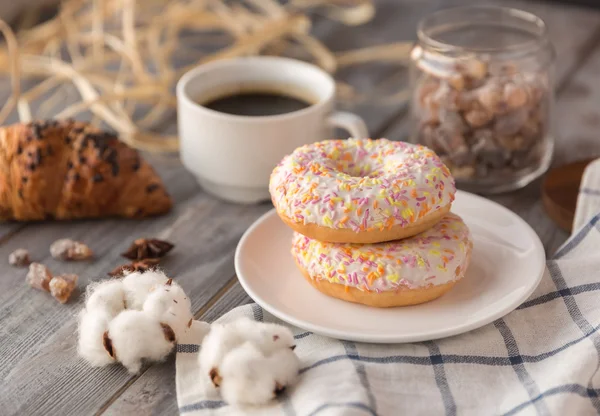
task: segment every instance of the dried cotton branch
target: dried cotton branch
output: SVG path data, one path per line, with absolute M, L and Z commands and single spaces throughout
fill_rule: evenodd
M 355 5 L 350 7 L 343 7 L 339 4 L 346 4 L 349 2 L 342 0 L 292 0 L 291 5 L 301 9 L 306 9 L 318 7 L 325 7 L 324 15 L 330 19 L 341 22 L 344 24 L 353 26 L 363 24 L 371 20 L 375 13 L 375 8 L 371 1 L 367 0 L 357 0 Z

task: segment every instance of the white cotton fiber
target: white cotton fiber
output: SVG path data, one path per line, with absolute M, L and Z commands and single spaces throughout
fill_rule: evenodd
M 111 279 L 90 286 L 87 295 L 86 305 L 79 317 L 79 334 L 78 347 L 80 355 L 94 366 L 102 366 L 116 361 L 120 362 L 132 373 L 139 372 L 143 360 L 161 361 L 172 350 L 177 341 L 189 328 L 193 321 L 190 300 L 181 287 L 168 278 L 161 271 L 132 272 L 120 280 Z
M 122 280 L 125 292 L 127 309 L 141 310 L 144 302 L 149 294 L 153 289 L 155 287 L 166 283 L 168 279 L 166 275 L 162 271 L 156 270 L 151 270 L 143 272 L 134 272 L 125 276 Z
M 142 359 L 157 361 L 164 359 L 175 346 L 175 337 L 173 332 L 170 328 L 166 327 L 153 317 L 142 311 L 126 310 L 117 315 L 109 324 L 109 329 L 108 333 L 116 359 L 120 362 L 132 373 L 138 373 L 141 368 Z
M 125 295 L 123 283 L 121 280 L 108 280 L 89 286 L 87 294 L 86 307 L 87 311 L 105 311 L 108 316 L 112 318 L 125 309 Z
M 78 322 L 78 330 L 79 334 L 78 345 L 78 351 L 79 355 L 89 362 L 91 366 L 98 367 L 108 365 L 115 361 L 106 350 L 103 343 L 103 335 L 108 329 L 110 317 L 101 309 L 90 311 L 85 309 L 80 312 Z
M 282 348 L 289 349 L 294 347 L 295 341 L 292 332 L 286 327 L 271 323 L 257 322 L 247 318 L 242 318 L 231 323 L 230 325 L 243 334 L 244 339 L 252 342 L 266 355 L 270 355 L 275 351 Z
M 207 374 L 214 368 L 218 369 L 219 365 L 223 358 L 229 351 L 247 341 L 252 342 L 264 355 L 270 355 L 273 351 L 284 348 L 289 349 L 294 347 L 294 340 L 293 335 L 289 329 L 280 325 L 258 322 L 252 320 L 247 318 L 241 318 L 230 323 L 222 324 L 213 324 L 209 333 L 205 338 L 202 345 L 202 349 L 199 356 L 200 366 Z
M 293 350 L 295 346 L 293 335 L 289 329 L 280 325 L 257 322 L 247 318 L 243 318 L 232 322 L 223 324 L 213 324 L 210 331 L 203 340 L 199 357 L 200 369 L 203 381 L 211 379 L 214 386 L 218 387 L 224 399 L 231 404 L 247 404 L 254 405 L 263 404 L 275 397 L 276 392 L 294 383 L 298 375 L 300 362 Z
M 167 324 L 174 330 L 177 339 L 181 339 L 183 335 L 188 329 L 193 319 L 193 315 L 191 311 L 191 302 L 181 287 L 175 283 L 168 281 L 167 283 L 156 287 L 148 296 L 145 301 L 143 306 L 143 310 L 161 322 Z
M 275 397 L 276 382 L 272 372 L 268 370 L 267 360 L 259 349 L 252 342 L 246 342 L 228 353 L 221 364 L 220 369 L 222 378 L 222 382 L 220 388 L 222 396 L 228 403 L 235 405 L 258 405 L 266 403 Z
M 202 347 L 199 356 L 199 362 L 201 371 L 207 376 L 214 370 L 218 370 L 224 356 L 234 348 L 240 345 L 244 342 L 243 334 L 234 327 L 232 327 L 227 324 L 221 324 L 215 323 L 211 325 L 211 330 L 205 337 L 202 343 Z
M 285 348 L 274 352 L 273 354 L 267 357 L 267 363 L 265 367 L 265 370 L 270 372 L 273 376 L 277 384 L 278 388 L 285 388 L 293 384 L 297 379 L 300 367 L 300 361 L 295 353 L 289 348 Z

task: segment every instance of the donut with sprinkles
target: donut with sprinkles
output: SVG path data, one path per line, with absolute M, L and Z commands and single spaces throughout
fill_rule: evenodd
M 284 158 L 271 174 L 269 188 L 273 204 L 282 220 L 294 230 L 308 237 L 329 242 L 354 243 L 373 243 L 395 240 L 413 236 L 430 228 L 450 211 L 456 189 L 454 180 L 448 169 L 433 151 L 423 146 L 381 139 L 350 139 L 324 141 L 302 146 Z
M 309 238 L 299 233 L 294 233 L 291 251 L 297 265 L 305 277 L 312 285 L 325 294 L 348 301 L 378 307 L 388 307 L 412 305 L 429 301 L 441 296 L 452 288 L 456 282 L 463 278 L 468 267 L 473 246 L 469 229 L 459 216 L 449 213 L 430 229 L 418 235 L 402 240 L 372 244 L 328 243 Z

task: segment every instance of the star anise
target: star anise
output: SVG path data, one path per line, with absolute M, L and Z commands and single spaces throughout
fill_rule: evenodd
M 126 252 L 122 253 L 122 256 L 132 260 L 142 260 L 152 258 L 160 258 L 167 254 L 174 246 L 172 243 L 166 241 L 155 239 L 136 239 Z
M 137 261 L 119 266 L 112 271 L 108 273 L 109 276 L 114 277 L 122 277 L 125 273 L 138 272 L 143 272 L 151 269 L 159 263 L 159 259 L 146 259 Z

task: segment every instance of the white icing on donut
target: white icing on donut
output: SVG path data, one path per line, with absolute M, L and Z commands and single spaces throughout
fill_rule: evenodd
M 444 284 L 458 279 L 464 272 L 472 246 L 469 229 L 459 216 L 450 213 L 427 231 L 407 239 L 375 244 L 351 244 L 327 243 L 309 238 L 294 232 L 292 248 L 292 253 L 298 264 L 310 274 L 311 278 L 325 279 L 332 283 L 337 283 L 367 291 L 390 291 L 402 287 L 412 289 Z
M 284 158 L 272 173 L 269 187 L 273 202 L 278 211 L 293 221 L 303 224 L 314 224 L 335 229 L 349 228 L 356 232 L 390 228 L 396 225 L 407 226 L 423 217 L 444 207 L 453 201 L 455 192 L 455 183 L 449 171 L 434 152 L 423 146 L 386 140 L 349 139 L 325 141 L 303 146 Z

